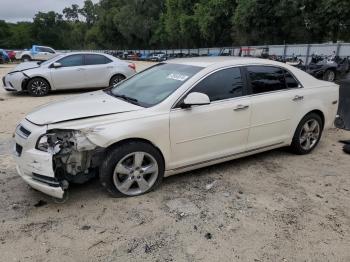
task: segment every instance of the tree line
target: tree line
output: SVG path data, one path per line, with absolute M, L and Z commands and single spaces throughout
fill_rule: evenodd
M 57 49 L 147 49 L 170 48 L 193 48 L 219 46 L 254 45 L 294 43 L 314 43 L 344 41 L 350 41 L 350 0 L 344 0 L 100 0 L 96 5 L 90 0 L 86 0 L 81 7 L 75 4 L 65 8 L 59 13 L 53 11 L 47 12 L 38 12 L 31 22 L 24 22 L 10 23 L 0 20 L 0 48 L 25 48 L 35 44 L 47 45 Z

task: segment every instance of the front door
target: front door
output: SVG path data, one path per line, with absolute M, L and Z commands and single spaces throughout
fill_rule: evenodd
M 85 68 L 83 62 L 83 55 L 79 54 L 67 56 L 55 62 L 62 64 L 60 68 L 51 68 L 51 78 L 53 83 L 54 89 L 58 90 L 61 89 L 71 89 L 85 87 L 87 84 L 85 73 Z
M 223 158 L 237 153 L 245 151 L 248 135 L 250 120 L 250 98 L 246 96 L 246 89 L 241 76 L 241 69 L 236 67 L 219 70 L 213 73 L 198 83 L 190 92 L 200 92 L 208 95 L 211 102 L 209 105 L 194 106 L 186 109 L 176 106 L 170 113 L 170 134 L 172 154 L 172 159 L 170 169 L 199 163 L 210 160 Z

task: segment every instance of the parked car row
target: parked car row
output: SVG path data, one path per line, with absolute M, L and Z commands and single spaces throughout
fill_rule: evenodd
M 4 88 L 8 91 L 25 91 L 34 96 L 43 96 L 54 90 L 73 89 L 101 88 L 110 86 L 114 86 L 121 81 L 132 75 L 136 72 L 135 64 L 119 60 L 111 55 L 99 53 L 79 52 L 74 53 L 60 54 L 44 62 L 23 62 L 8 73 L 2 80 Z
M 287 64 L 264 59 L 224 57 L 206 57 L 168 60 L 157 64 L 121 82 L 112 80 L 121 73 L 126 77 L 135 73 L 129 64 L 106 54 L 74 53 L 60 56 L 41 64 L 34 64 L 32 69 L 18 68 L 5 77 L 6 86 L 20 88 L 23 84 L 34 95 L 46 94 L 48 89 L 70 86 L 98 87 L 109 84 L 110 88 L 81 95 L 42 107 L 27 115 L 15 131 L 15 158 L 19 174 L 31 187 L 57 198 L 64 198 L 71 183 L 83 183 L 98 175 L 103 187 L 114 196 L 137 196 L 151 191 L 161 184 L 163 177 L 285 146 L 289 146 L 294 153 L 302 155 L 312 152 L 319 143 L 324 129 L 332 126 L 338 107 L 339 89 L 336 84 L 316 79 L 305 72 Z
M 181 58 L 187 58 L 203 56 L 227 56 L 227 55 L 224 51 L 217 53 L 219 54 L 201 54 L 193 52 L 189 53 L 178 52 L 178 53 L 153 52 L 147 53 L 148 54 L 134 52 L 132 51 L 121 52 L 113 51 L 106 51 L 105 53 L 112 55 L 121 59 L 131 60 L 146 61 L 160 62 L 165 61 L 170 59 Z
M 341 58 L 334 54 L 329 56 L 313 54 L 311 56 L 310 62 L 307 64 L 303 63 L 305 62 L 297 56 L 293 54 L 291 57 L 275 56 L 270 56 L 270 59 L 281 62 L 283 62 L 296 67 L 310 74 L 319 79 L 328 81 L 333 82 L 340 79 L 341 77 L 350 72 L 350 57 L 345 57 Z

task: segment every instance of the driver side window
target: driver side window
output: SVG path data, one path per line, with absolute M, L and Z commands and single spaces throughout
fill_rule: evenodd
M 190 92 L 198 92 L 206 94 L 209 98 L 211 102 L 216 101 L 238 97 L 245 95 L 245 91 L 240 68 L 236 67 L 231 68 L 223 69 L 212 74 L 207 77 L 197 84 Z
M 60 63 L 62 66 L 63 67 L 68 67 L 79 66 L 83 65 L 83 56 L 81 55 L 73 55 L 62 58 L 56 62 Z

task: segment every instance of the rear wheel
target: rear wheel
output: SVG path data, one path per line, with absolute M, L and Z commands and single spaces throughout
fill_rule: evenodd
M 116 86 L 119 82 L 123 81 L 126 77 L 120 74 L 113 76 L 110 81 L 109 86 L 112 87 Z
M 296 130 L 292 141 L 291 148 L 294 153 L 301 155 L 310 153 L 316 147 L 320 140 L 322 133 L 323 127 L 323 123 L 321 118 L 318 114 L 310 113 L 303 118 L 299 124 Z
M 136 196 L 141 195 L 153 190 L 155 188 L 161 183 L 164 173 L 164 162 L 162 157 L 158 150 L 151 145 L 143 142 L 128 142 L 117 147 L 108 152 L 107 156 L 100 168 L 100 180 L 103 187 L 114 196 L 118 197 L 123 196 Z
M 336 74 L 334 70 L 331 70 L 329 69 L 325 71 L 323 78 L 323 80 L 327 81 L 334 82 L 336 78 Z
M 50 86 L 48 82 L 44 79 L 40 78 L 33 78 L 28 82 L 27 89 L 30 95 L 35 96 L 44 96 L 48 94 L 50 90 Z
M 26 62 L 31 61 L 31 60 L 30 56 L 24 55 L 26 56 L 23 56 L 21 60 L 23 61 L 21 62 Z

